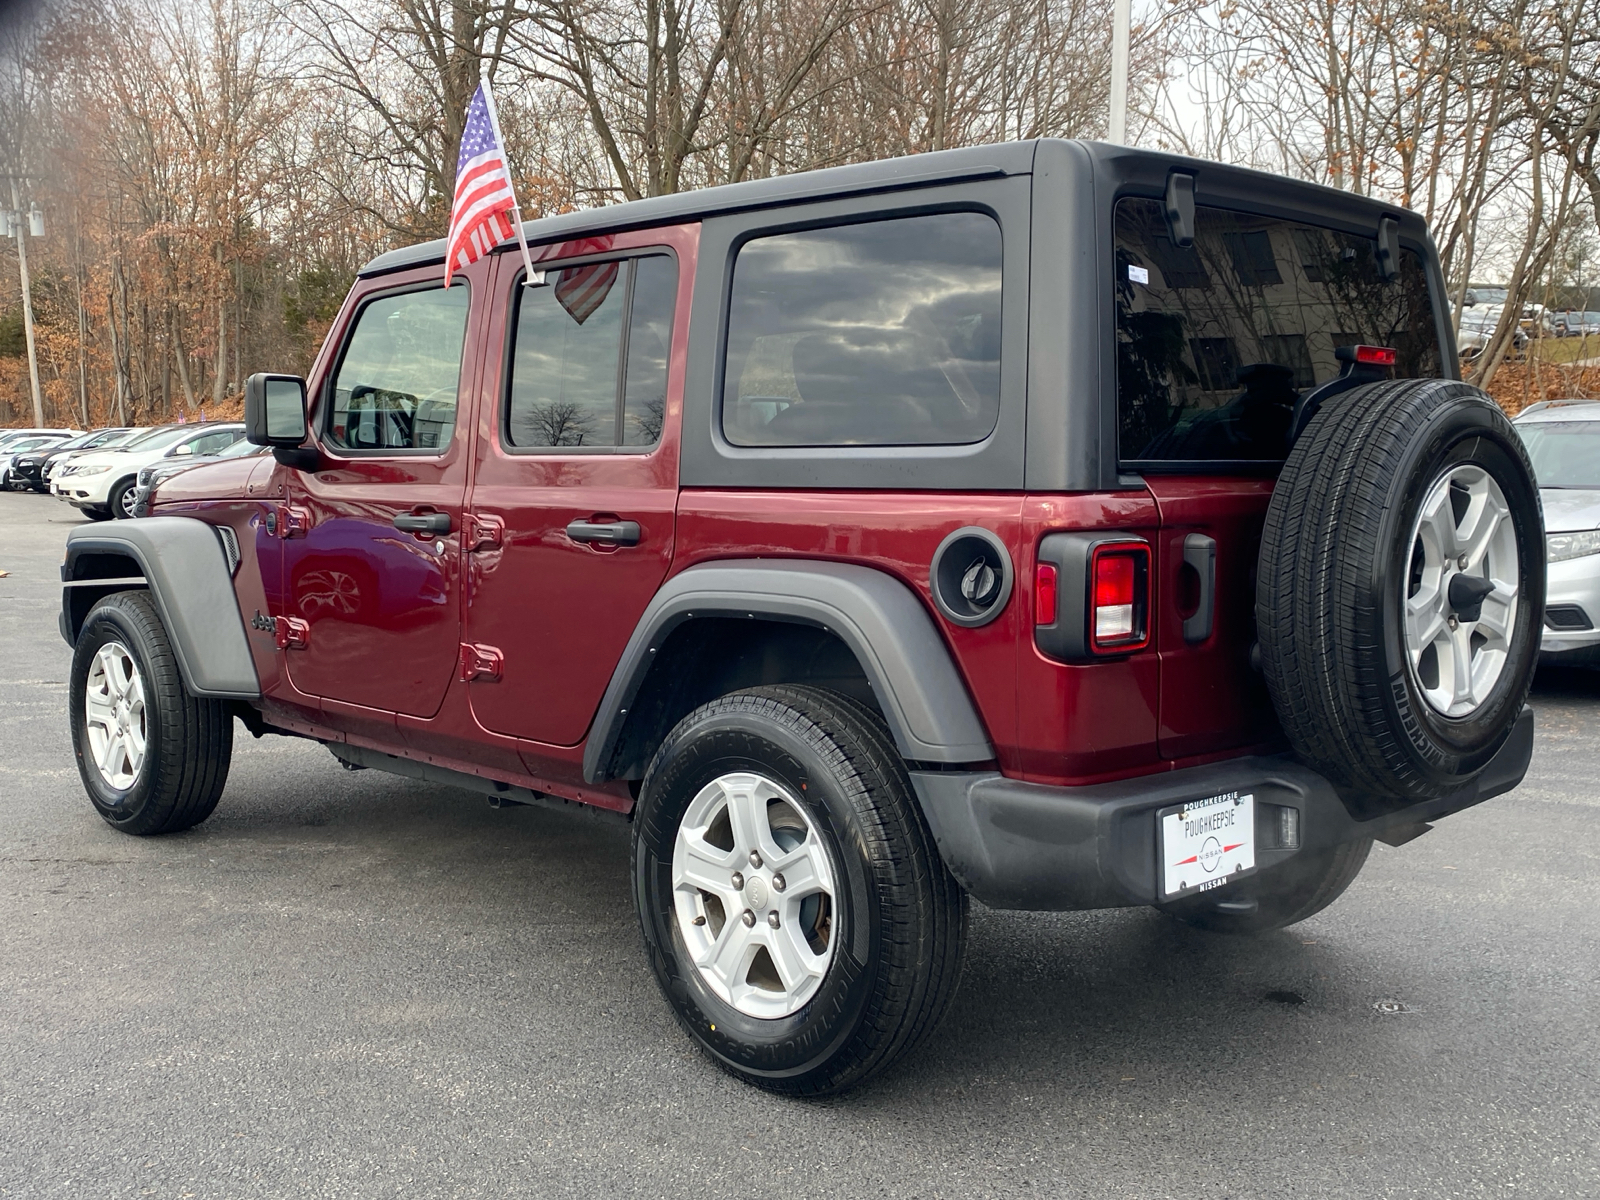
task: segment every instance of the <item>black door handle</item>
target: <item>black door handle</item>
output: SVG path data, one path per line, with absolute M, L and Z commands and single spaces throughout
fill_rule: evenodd
M 1194 571 L 1198 581 L 1198 603 L 1194 612 L 1183 620 L 1183 636 L 1188 644 L 1198 644 L 1210 638 L 1214 627 L 1216 541 L 1204 535 L 1193 533 L 1187 535 L 1183 544 L 1184 565 Z
M 641 527 L 637 521 L 591 522 L 579 519 L 571 522 L 566 526 L 566 535 L 575 542 L 625 546 L 637 545 L 641 539 Z
M 392 521 L 393 527 L 400 531 L 415 534 L 443 535 L 450 532 L 452 525 L 450 515 L 444 512 L 410 513 L 396 515 Z

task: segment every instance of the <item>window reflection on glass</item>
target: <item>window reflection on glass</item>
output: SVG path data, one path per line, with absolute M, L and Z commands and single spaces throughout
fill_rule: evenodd
M 676 262 L 668 256 L 655 255 L 637 259 L 588 264 L 548 273 L 546 286 L 518 289 L 515 338 L 507 412 L 506 436 L 511 446 L 584 448 L 653 445 L 661 434 L 677 277 Z
M 740 250 L 734 270 L 723 397 L 723 430 L 730 443 L 748 446 L 785 446 L 959 444 L 980 441 L 994 429 L 999 409 L 1001 238 L 997 223 L 985 214 L 961 212 L 861 223 L 753 239 Z
M 337 447 L 359 450 L 394 449 L 445 449 L 454 432 L 465 327 L 469 301 L 467 286 L 459 284 L 448 289 L 433 289 L 380 298 L 363 307 L 334 381 L 328 440 Z
M 1160 201 L 1126 198 L 1116 211 L 1116 278 L 1120 454 L 1130 460 L 1276 461 L 1283 459 L 1296 397 L 1342 373 L 1334 348 L 1359 343 L 1394 347 L 1399 354 L 1394 377 L 1437 377 L 1443 368 L 1423 263 L 1415 253 L 1402 249 L 1399 279 L 1385 282 L 1376 271 L 1374 238 L 1343 234 L 1293 222 L 1199 207 L 1193 246 L 1180 248 L 1170 240 Z

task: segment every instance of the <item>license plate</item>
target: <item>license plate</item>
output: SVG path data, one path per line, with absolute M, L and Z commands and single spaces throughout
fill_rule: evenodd
M 1190 802 L 1179 808 L 1162 811 L 1160 816 L 1163 896 L 1211 890 L 1254 869 L 1254 795 L 1233 792 Z

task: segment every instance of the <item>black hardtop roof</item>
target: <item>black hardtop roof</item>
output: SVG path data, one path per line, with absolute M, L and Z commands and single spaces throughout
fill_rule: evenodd
M 1330 187 L 1287 179 L 1283 176 L 1161 152 L 1101 143 L 1037 139 L 918 154 L 749 181 L 570 212 L 524 223 L 524 233 L 530 245 L 550 244 L 606 232 L 697 220 L 712 215 L 878 191 L 927 186 L 970 179 L 1032 173 L 1039 146 L 1049 143 L 1079 150 L 1073 157 L 1110 181 L 1151 178 L 1154 170 L 1163 178 L 1171 168 L 1191 168 L 1202 200 L 1208 178 L 1227 185 L 1229 190 L 1269 194 L 1293 191 L 1300 200 L 1312 199 L 1314 207 L 1376 222 L 1383 213 L 1399 214 L 1404 210 Z M 367 263 L 358 274 L 364 277 L 444 261 L 445 240 L 438 239 L 386 252 Z

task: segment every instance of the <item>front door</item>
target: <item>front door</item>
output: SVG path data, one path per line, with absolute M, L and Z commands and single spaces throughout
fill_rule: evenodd
M 559 746 L 581 743 L 621 652 L 671 565 L 678 480 L 678 437 L 683 355 L 697 228 L 650 231 L 548 249 L 544 283 L 527 287 L 520 269 L 497 302 L 510 331 L 492 342 L 506 347 L 497 396 L 483 407 L 470 509 L 473 533 L 464 642 L 474 664 L 469 694 L 476 719 L 490 731 Z
M 487 259 L 443 289 L 438 268 L 407 273 L 360 298 L 319 395 L 314 427 L 324 458 L 316 472 L 291 472 L 285 501 L 276 518 L 284 547 L 285 615 L 297 622 L 286 659 L 290 680 L 303 693 L 370 709 L 428 718 L 438 710 L 456 669 L 460 636 L 460 528 L 470 454 L 470 405 L 457 402 L 470 394 L 475 357 L 462 352 L 473 344 L 470 300 L 491 275 Z

